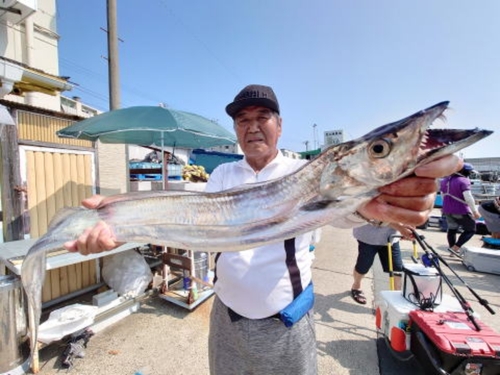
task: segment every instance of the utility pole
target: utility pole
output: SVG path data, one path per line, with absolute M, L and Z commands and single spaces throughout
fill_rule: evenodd
M 108 38 L 108 64 L 109 96 L 110 100 L 109 104 L 110 110 L 118 109 L 121 105 L 120 94 L 119 67 L 118 48 L 117 16 L 117 9 L 116 0 L 107 0 L 107 16 L 108 30 L 107 34 Z
M 105 195 L 113 191 L 118 191 L 123 192 L 130 191 L 129 174 L 129 159 L 128 146 L 120 144 L 110 145 L 105 145 L 98 142 L 97 174 L 96 189 L 97 193 Z M 109 111 L 116 110 L 121 107 L 119 69 L 118 37 L 117 14 L 117 0 L 107 0 L 107 33 L 108 55 L 108 76 L 109 98 Z
M 302 143 L 304 143 L 306 147 L 306 151 L 309 151 L 308 147 L 309 143 L 309 141 L 305 141 Z

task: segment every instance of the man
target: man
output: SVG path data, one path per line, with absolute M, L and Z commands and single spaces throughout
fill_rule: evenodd
M 209 344 L 210 374 L 316 374 L 316 344 L 312 309 L 306 309 L 304 316 L 289 329 L 278 319 L 277 314 L 297 297 L 304 292 L 311 282 L 311 258 L 309 250 L 313 235 L 307 234 L 285 241 L 240 252 L 222 253 L 217 257 L 215 270 L 216 280 L 214 286 L 216 297 L 211 315 Z M 206 191 L 213 192 L 232 188 L 243 184 L 279 178 L 294 171 L 304 164 L 304 160 L 286 158 L 278 151 L 277 144 L 282 132 L 282 121 L 278 102 L 272 89 L 265 86 L 251 85 L 244 88 L 226 108 L 226 112 L 233 118 L 236 135 L 245 156 L 241 161 L 221 165 L 213 171 L 207 185 Z M 312 296 L 312 288 L 307 290 Z
M 471 184 L 469 177 L 474 170 L 472 165 L 465 162 L 461 170 L 441 180 L 440 189 L 443 196 L 443 202 L 442 211 L 446 218 L 447 224 L 447 231 L 448 251 L 454 256 L 461 257 L 460 249 L 465 243 L 469 241 L 476 232 L 476 224 L 475 220 L 481 216 L 476 207 L 474 198 L 471 191 Z M 460 226 L 463 230 L 457 241 L 457 236 Z
M 312 309 L 308 308 L 297 317 L 291 327 L 286 327 L 278 316 L 279 312 L 288 307 L 294 301 L 305 296 L 305 307 L 310 301 L 308 292 L 312 294 L 309 247 L 311 236 L 306 234 L 286 241 L 235 253 L 222 253 L 217 257 L 214 284 L 216 295 L 212 312 L 209 342 L 210 372 L 218 375 L 233 374 L 316 374 L 316 344 Z M 282 132 L 282 123 L 278 101 L 271 87 L 259 85 L 249 85 L 239 92 L 234 99 L 226 108 L 226 112 L 233 118 L 236 135 L 245 156 L 242 161 L 224 164 L 214 170 L 207 184 L 207 192 L 213 192 L 256 181 L 263 181 L 283 176 L 299 168 L 305 162 L 284 158 L 277 145 Z M 449 156 L 417 169 L 414 176 L 381 188 L 381 195 L 357 211 L 365 218 L 391 222 L 403 222 L 413 225 L 419 225 L 427 219 L 434 201 L 436 187 L 435 178 L 442 177 L 459 169 L 459 158 Z M 65 244 L 68 249 L 86 254 L 108 250 L 118 245 L 106 224 L 102 222 L 85 231 L 79 239 Z M 95 196 L 83 202 L 86 207 L 95 207 L 103 198 Z M 352 218 L 351 226 L 360 224 L 358 219 Z

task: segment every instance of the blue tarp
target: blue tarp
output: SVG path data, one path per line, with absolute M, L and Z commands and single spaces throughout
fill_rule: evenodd
M 190 159 L 190 164 L 199 165 L 203 166 L 206 172 L 210 174 L 218 165 L 229 162 L 241 160 L 244 156 L 240 154 L 226 153 L 214 151 L 209 151 L 201 149 L 193 149 Z

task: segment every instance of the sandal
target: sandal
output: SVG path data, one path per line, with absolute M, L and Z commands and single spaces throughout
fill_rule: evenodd
M 362 290 L 352 289 L 351 290 L 351 296 L 357 303 L 365 305 L 367 301 L 365 296 Z
M 460 259 L 462 259 L 462 255 L 461 255 L 460 251 L 457 251 L 451 248 L 446 249 L 448 250 L 450 254 L 449 254 L 452 258 L 456 257 Z

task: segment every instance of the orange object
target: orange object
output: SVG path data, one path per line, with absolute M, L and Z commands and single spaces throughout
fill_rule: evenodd
M 376 327 L 377 329 L 381 329 L 382 314 L 381 311 L 380 307 L 377 307 L 375 315 L 376 319 L 375 324 L 376 322 Z
M 391 348 L 396 351 L 399 352 L 403 352 L 407 350 L 406 345 L 406 335 L 404 330 L 400 328 L 396 327 L 392 327 L 391 330 L 391 334 L 390 338 Z

